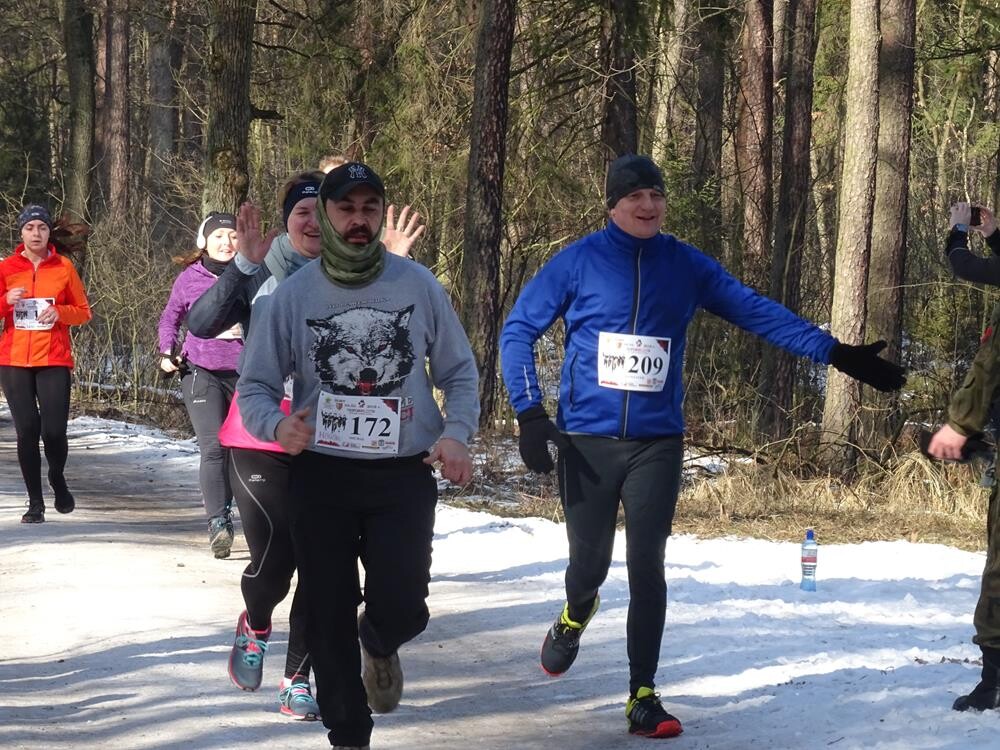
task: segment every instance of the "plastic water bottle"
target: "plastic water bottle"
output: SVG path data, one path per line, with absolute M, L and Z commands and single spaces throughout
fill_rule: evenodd
M 812 528 L 806 530 L 806 535 L 801 547 L 801 578 L 800 589 L 807 591 L 816 591 L 816 577 L 817 555 L 818 547 Z

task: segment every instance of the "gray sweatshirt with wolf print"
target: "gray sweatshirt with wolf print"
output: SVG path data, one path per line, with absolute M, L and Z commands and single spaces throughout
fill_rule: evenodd
M 311 409 L 308 419 L 316 430 L 310 450 L 337 456 L 365 459 L 412 456 L 430 449 L 441 436 L 468 444 L 477 427 L 479 412 L 477 368 L 469 342 L 446 293 L 432 273 L 418 263 L 387 253 L 383 271 L 373 282 L 357 288 L 334 284 L 325 276 L 318 261 L 312 261 L 277 287 L 260 311 L 254 309 L 254 333 L 245 350 L 238 390 L 239 407 L 246 427 L 261 440 L 274 440 L 277 425 L 284 415 L 279 408 L 286 376 L 293 376 L 292 410 Z M 432 386 L 444 393 L 444 416 L 435 400 Z

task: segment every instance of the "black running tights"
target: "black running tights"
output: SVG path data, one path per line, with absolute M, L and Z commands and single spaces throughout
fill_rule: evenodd
M 41 453 L 39 447 L 39 438 L 43 442 L 50 484 L 57 485 L 64 483 L 63 473 L 68 453 L 67 429 L 70 395 L 70 368 L 61 366 L 30 367 L 0 366 L 0 384 L 14 420 L 17 437 L 17 453 L 21 471 L 27 489 L 30 507 L 44 507 L 41 476 Z
M 654 687 L 666 614 L 665 547 L 671 528 L 680 485 L 683 445 L 681 435 L 645 440 L 620 440 L 599 436 L 569 435 L 567 448 L 559 450 L 559 480 L 569 546 L 569 564 L 564 578 L 570 618 L 582 622 L 588 615 L 611 564 L 619 505 L 624 508 L 627 568 L 630 598 L 627 619 L 627 647 L 630 669 L 630 691 L 634 693 L 639 687 Z
M 232 448 L 230 452 L 230 478 L 251 560 L 242 575 L 241 588 L 251 628 L 262 630 L 270 626 L 273 611 L 288 593 L 292 576 L 295 571 L 295 558 L 290 527 L 288 487 L 291 457 L 277 452 Z M 290 678 L 297 674 L 309 677 L 310 668 L 306 637 L 306 619 L 305 602 L 300 580 L 294 593 L 289 615 L 289 633 L 284 677 Z

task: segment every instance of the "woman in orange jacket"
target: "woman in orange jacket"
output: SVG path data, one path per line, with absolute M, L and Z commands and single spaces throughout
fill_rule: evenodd
M 63 472 L 68 452 L 67 433 L 70 390 L 70 374 L 73 364 L 68 326 L 86 323 L 92 316 L 82 283 L 71 261 L 59 254 L 50 240 L 52 221 L 47 208 L 31 203 L 20 212 L 17 223 L 22 239 L 12 255 L 0 262 L 0 309 L 4 322 L 0 343 L 0 384 L 16 427 L 18 459 L 28 494 L 28 510 L 22 517 L 22 523 L 42 523 L 44 518 L 39 441 L 41 437 L 48 466 L 48 478 L 57 512 L 67 514 L 75 508 L 75 500 L 68 488 Z

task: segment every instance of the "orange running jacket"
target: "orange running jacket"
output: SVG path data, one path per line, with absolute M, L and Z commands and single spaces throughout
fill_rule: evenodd
M 14 254 L 0 262 L 0 309 L 4 322 L 3 332 L 0 338 L 0 365 L 23 367 L 61 366 L 73 368 L 73 361 L 68 326 L 86 323 L 91 319 L 91 310 L 81 281 L 71 261 L 56 253 L 54 246 L 49 245 L 49 255 L 37 267 L 22 254 L 24 247 L 22 243 L 14 250 Z M 54 298 L 59 320 L 48 330 L 27 330 L 14 328 L 13 307 L 7 303 L 7 291 L 21 286 L 26 290 L 25 297 Z

